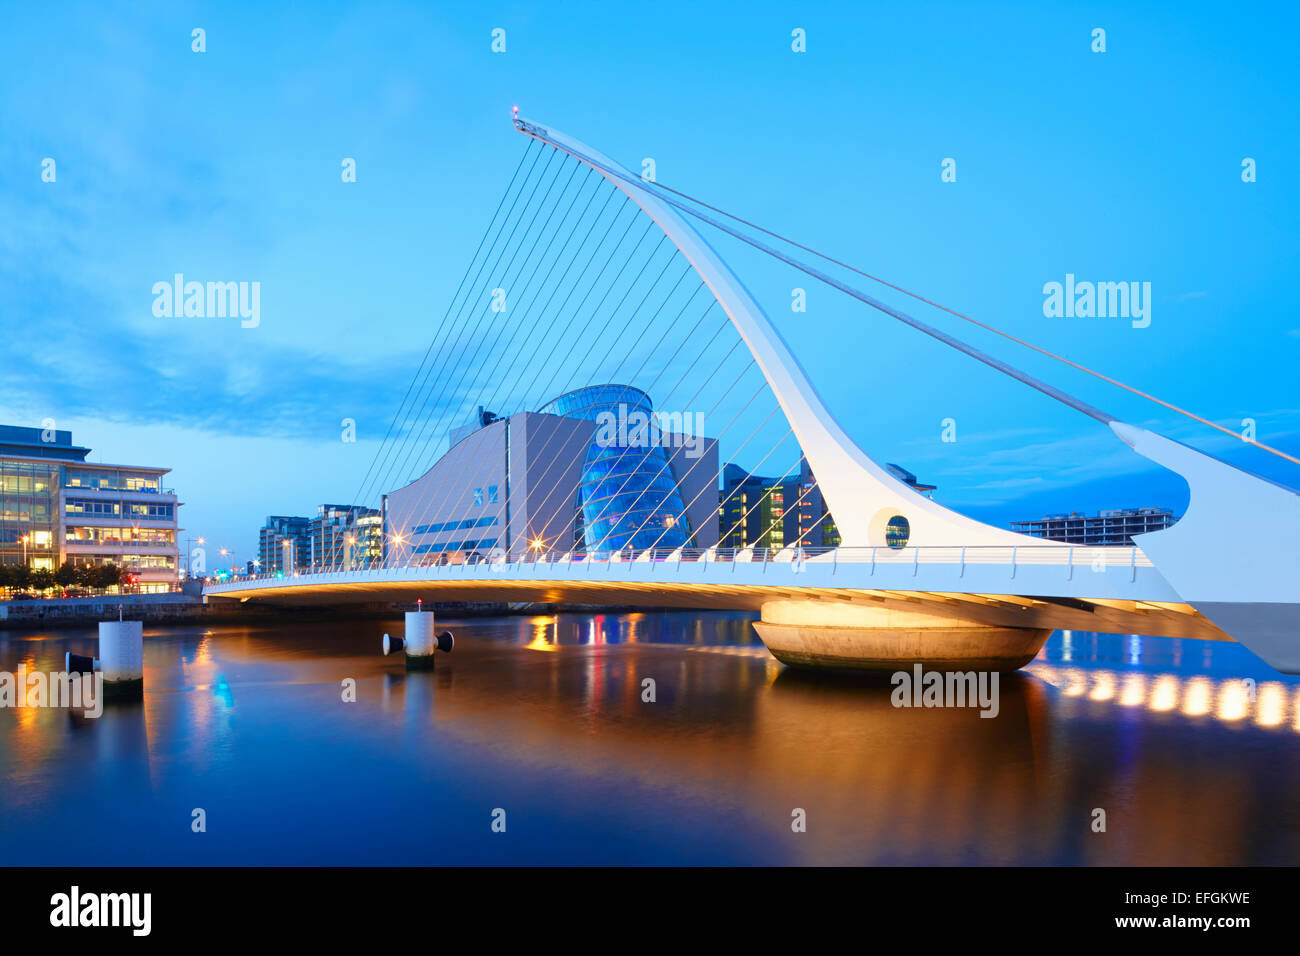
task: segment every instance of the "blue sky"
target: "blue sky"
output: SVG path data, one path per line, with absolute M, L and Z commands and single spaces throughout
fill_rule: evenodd
M 299 514 L 352 497 L 524 147 L 509 123 L 509 107 L 584 139 L 631 168 L 653 155 L 659 179 L 1235 429 L 1253 417 L 1260 441 L 1300 451 L 1297 194 L 1289 167 L 1298 147 L 1293 8 L 1258 6 L 1250 18 L 1200 4 L 565 4 L 6 4 L 0 58 L 0 422 L 35 425 L 51 417 L 102 460 L 172 466 L 186 528 L 249 558 L 265 514 Z M 1054 510 L 1184 503 L 1182 481 L 1150 468 L 1098 424 L 724 238 L 710 237 L 771 313 L 845 429 L 877 460 L 899 462 L 940 487 L 938 500 L 997 523 Z M 1296 485 L 1295 467 L 862 280 L 865 289 L 1107 410 Z M 174 275 L 261 282 L 262 324 L 154 317 L 152 285 Z M 1152 283 L 1152 325 L 1136 330 L 1125 319 L 1044 318 L 1042 285 L 1065 277 Z M 809 287 L 808 314 L 790 313 L 793 285 Z M 340 183 L 341 158 L 357 159 L 358 182 Z M 340 442 L 341 419 L 357 420 L 358 442 Z M 1242 158 L 1257 160 L 1258 182 L 1241 182 Z M 956 419 L 958 442 L 940 442 L 942 419 Z M 940 182 L 940 161 L 957 160 L 957 182 Z M 207 53 L 191 52 L 192 28 L 206 29 Z M 491 30 L 506 29 L 506 53 L 491 52 Z M 43 158 L 56 159 L 57 182 L 41 182 Z M 792 29 L 806 30 L 807 53 L 791 51 Z M 1095 27 L 1106 29 L 1106 53 L 1089 49 Z

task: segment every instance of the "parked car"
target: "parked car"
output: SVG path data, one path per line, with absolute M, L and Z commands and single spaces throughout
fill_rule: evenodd
M 11 600 L 35 600 L 36 596 L 32 594 L 19 592 L 13 595 Z

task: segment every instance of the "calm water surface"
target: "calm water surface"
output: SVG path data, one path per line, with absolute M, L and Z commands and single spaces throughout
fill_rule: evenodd
M 888 683 L 805 678 L 770 659 L 743 614 L 666 613 L 446 620 L 458 642 L 433 673 L 405 673 L 400 660 L 378 654 L 381 633 L 402 631 L 400 621 L 354 621 L 286 627 L 146 628 L 144 704 L 110 706 L 98 720 L 64 710 L 0 709 L 0 864 L 508 864 L 512 863 L 809 864 L 1295 864 L 1300 862 L 1300 680 L 1278 676 L 1237 644 L 1059 632 L 1024 673 L 1002 677 L 1000 716 L 982 720 L 975 710 L 893 708 Z M 0 632 L 0 671 L 61 669 L 64 650 L 92 655 L 97 641 L 91 632 Z M 1107 833 L 1091 832 L 1092 810 L 1107 810 Z M 656 680 L 657 702 L 642 703 L 641 680 Z M 792 809 L 806 811 L 807 833 L 791 832 Z M 207 833 L 191 832 L 193 809 L 206 810 Z M 490 830 L 493 809 L 506 810 L 506 833 Z M 344 679 L 356 679 L 357 702 L 342 701 Z

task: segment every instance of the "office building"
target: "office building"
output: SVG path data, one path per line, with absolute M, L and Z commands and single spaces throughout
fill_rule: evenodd
M 1170 509 L 1154 507 L 1145 508 L 1101 510 L 1097 515 L 1086 515 L 1078 512 L 1050 515 L 1037 519 L 1010 523 L 1012 530 L 1037 537 L 1079 545 L 1133 545 L 1133 536 L 1164 529 L 1173 525 L 1177 520 Z
M 797 475 L 782 479 L 773 479 L 750 474 L 735 464 L 728 465 L 724 473 L 719 506 L 721 547 L 734 549 L 755 548 L 778 550 L 788 545 L 809 548 L 837 547 L 840 543 L 840 536 L 806 460 L 800 459 Z
M 75 566 L 97 566 L 111 563 L 130 572 L 139 591 L 166 590 L 178 580 L 178 502 L 175 493 L 161 483 L 169 468 L 86 462 L 91 449 L 73 444 L 70 431 L 0 425 L 0 564 L 26 564 L 34 569 L 54 570 L 67 561 Z
M 311 519 L 307 517 L 289 516 L 268 516 L 264 525 L 259 531 L 258 561 L 257 568 L 262 573 L 289 573 L 309 567 L 312 559 L 312 542 Z
M 316 516 L 310 520 L 310 566 L 317 569 L 355 569 L 370 566 L 367 562 L 379 556 L 382 546 L 381 518 L 378 510 L 352 505 L 323 504 L 318 507 Z
M 614 384 L 582 388 L 558 397 L 535 411 L 499 417 L 480 409 L 471 425 L 453 430 L 450 450 L 421 477 L 384 498 L 386 559 L 390 564 L 477 561 L 507 552 L 514 556 L 560 556 L 573 553 L 641 552 L 651 548 L 666 554 L 679 547 L 705 548 L 717 544 L 717 441 L 664 426 L 644 391 Z

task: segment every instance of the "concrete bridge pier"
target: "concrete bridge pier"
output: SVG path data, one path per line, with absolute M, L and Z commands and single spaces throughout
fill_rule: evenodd
M 754 626 L 767 648 L 779 661 L 792 667 L 847 671 L 894 670 L 917 663 L 934 670 L 964 670 L 1014 671 L 1030 663 L 1049 637 L 1052 629 L 995 626 L 915 611 L 858 605 L 845 602 L 781 600 L 763 604 L 760 619 Z

